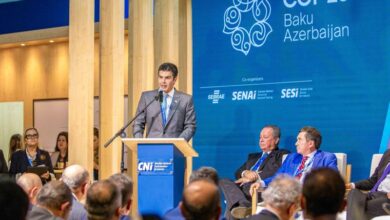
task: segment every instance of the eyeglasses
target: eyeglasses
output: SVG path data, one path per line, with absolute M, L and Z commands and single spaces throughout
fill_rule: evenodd
M 37 134 L 28 134 L 27 136 L 26 134 L 26 139 L 36 139 L 40 136 Z

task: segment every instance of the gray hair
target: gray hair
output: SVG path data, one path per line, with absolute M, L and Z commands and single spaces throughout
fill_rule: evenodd
M 71 189 L 76 189 L 80 187 L 85 183 L 87 182 L 89 178 L 89 174 L 87 170 L 81 166 L 79 165 L 72 165 L 68 167 L 64 170 L 61 180 Z
M 271 128 L 273 131 L 273 137 L 276 138 L 280 138 L 281 136 L 281 132 L 279 127 L 275 125 L 266 125 L 262 128 L 264 129 L 265 128 Z
M 73 197 L 71 191 L 66 184 L 61 181 L 54 180 L 47 183 L 42 187 L 37 196 L 37 204 L 40 205 L 57 210 L 61 210 L 61 205 L 67 202 L 69 202 L 71 206 Z
M 269 205 L 278 209 L 287 209 L 290 205 L 298 202 L 301 192 L 302 188 L 300 183 L 295 178 L 285 174 L 281 174 L 276 177 L 262 194 L 262 197 L 265 203 Z
M 117 186 L 122 196 L 122 207 L 126 205 L 129 199 L 131 199 L 133 192 L 133 182 L 131 178 L 125 174 L 121 173 L 117 173 L 109 177 L 109 180 Z

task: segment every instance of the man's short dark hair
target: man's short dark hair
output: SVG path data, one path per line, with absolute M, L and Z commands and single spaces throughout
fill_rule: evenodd
M 311 140 L 314 141 L 315 147 L 317 149 L 319 149 L 322 141 L 322 137 L 320 132 L 315 128 L 310 126 L 305 126 L 299 131 L 302 132 L 306 132 L 306 134 L 305 136 L 307 140 Z
M 183 215 L 186 220 L 207 220 L 216 217 L 220 207 L 219 205 L 220 199 L 218 188 L 212 181 L 205 179 L 200 179 L 192 182 L 185 187 L 183 194 L 182 203 L 182 207 Z
M 174 78 L 176 78 L 178 74 L 178 69 L 176 65 L 172 63 L 166 62 L 168 63 L 164 63 L 159 66 L 158 71 L 158 72 L 163 71 L 168 71 L 172 72 L 173 79 Z
M 98 220 L 109 219 L 113 217 L 117 208 L 121 207 L 121 196 L 118 189 L 115 184 L 108 180 L 104 180 L 102 181 L 96 182 L 88 189 L 86 201 L 86 209 L 88 213 L 88 220 Z
M 6 220 L 22 220 L 26 219 L 26 217 L 29 205 L 29 201 L 28 197 L 21 187 L 14 182 L 8 180 L 0 181 L 0 207 L 1 219 Z
M 72 205 L 73 198 L 72 193 L 68 186 L 63 182 L 61 181 L 54 180 L 45 184 L 38 193 L 37 196 L 37 204 L 51 209 L 57 210 L 61 210 L 61 205 L 67 202 L 69 202 L 70 206 Z
M 345 187 L 345 183 L 338 171 L 328 168 L 320 168 L 318 169 L 314 169 L 306 175 L 304 180 L 303 185 L 302 193 L 306 200 L 306 212 L 312 217 L 317 217 L 322 215 L 331 214 L 337 214 L 342 206 L 344 201 Z
M 204 166 L 206 167 L 202 167 L 197 170 L 193 171 L 190 177 L 189 182 L 191 182 L 202 179 L 207 179 L 213 182 L 217 185 L 218 185 L 219 179 L 216 169 L 215 169 L 212 167 L 208 167 Z
M 133 182 L 131 178 L 125 174 L 119 173 L 118 173 L 109 177 L 109 180 L 117 186 L 122 196 L 122 202 L 121 200 L 122 207 L 126 205 L 127 205 L 128 200 L 132 198 L 131 197 L 133 192 Z

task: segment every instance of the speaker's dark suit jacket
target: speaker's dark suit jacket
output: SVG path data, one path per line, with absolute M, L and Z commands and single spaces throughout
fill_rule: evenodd
M 134 122 L 133 127 L 133 136 L 136 138 L 142 138 L 146 127 L 146 137 L 151 138 L 183 138 L 188 141 L 191 139 L 195 132 L 196 126 L 196 119 L 192 96 L 175 90 L 169 112 L 168 118 L 165 126 L 163 127 L 160 103 L 157 101 L 153 101 L 158 94 L 158 90 L 156 90 L 143 92 L 138 104 L 137 113 L 141 112 L 146 107 L 148 103 L 153 102 Z

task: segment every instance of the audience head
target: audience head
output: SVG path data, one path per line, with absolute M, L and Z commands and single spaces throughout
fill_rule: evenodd
M 66 167 L 62 174 L 61 180 L 70 188 L 73 193 L 77 196 L 78 200 L 83 200 L 85 197 L 88 187 L 90 181 L 90 177 L 88 171 L 83 167 L 79 165 L 73 165 Z
M 27 212 L 29 207 L 29 200 L 26 194 L 21 187 L 14 182 L 10 181 L 0 181 L 0 207 L 1 219 L 6 220 L 22 220 L 26 219 Z
M 96 182 L 88 189 L 86 203 L 86 209 L 88 213 L 88 220 L 101 220 L 118 219 L 120 215 L 121 200 L 121 196 L 119 191 L 115 184 L 108 180 L 101 180 L 103 181 Z
M 72 199 L 73 199 L 71 190 L 68 187 L 63 181 L 52 180 L 44 185 L 39 192 L 37 196 L 37 205 L 45 208 L 49 210 L 56 216 L 66 219 L 71 209 L 72 203 Z
M 263 127 L 260 133 L 259 141 L 259 145 L 262 151 L 264 152 L 268 152 L 274 150 L 278 146 L 281 134 L 280 129 L 280 128 L 275 125 L 267 125 Z
M 68 132 L 63 131 L 59 133 L 57 137 L 56 142 L 55 151 L 66 150 L 67 152 L 68 148 Z
M 202 167 L 197 170 L 193 171 L 191 175 L 190 174 L 189 182 L 191 182 L 202 179 L 208 179 L 218 185 L 219 179 L 217 172 L 213 167 L 209 167 L 203 166 L 205 167 Z
M 328 215 L 332 215 L 336 216 L 336 214 L 344 209 L 345 205 L 344 195 L 346 190 L 344 181 L 338 171 L 328 168 L 320 168 L 313 170 L 306 175 L 303 183 L 302 196 L 301 206 L 304 211 L 305 217 L 310 218 L 315 218 L 321 216 Z
M 305 156 L 319 149 L 322 139 L 320 132 L 315 128 L 314 127 L 306 126 L 301 129 L 298 134 L 296 144 L 297 148 L 297 152 Z
M 29 147 L 38 147 L 39 132 L 38 131 L 36 128 L 29 128 L 25 130 L 24 137 L 25 145 Z
M 131 207 L 133 188 L 133 182 L 131 178 L 125 174 L 119 173 L 109 176 L 109 180 L 116 185 L 118 189 L 121 194 L 122 199 L 121 202 L 121 214 L 124 215 L 128 215 Z
M 28 196 L 30 203 L 34 205 L 36 204 L 36 200 L 38 192 L 39 192 L 42 187 L 42 182 L 39 176 L 33 173 L 24 173 L 24 174 L 20 176 L 17 180 L 17 184 L 21 187 Z
M 270 184 L 262 194 L 262 197 L 267 208 L 271 209 L 275 212 L 277 212 L 279 216 L 283 219 L 290 219 L 294 215 L 297 210 L 299 206 L 301 191 L 301 186 L 298 180 L 288 175 L 281 174 L 276 177 Z
M 19 134 L 15 134 L 11 136 L 9 146 L 9 160 L 10 160 L 12 155 L 14 152 L 23 148 L 22 145 L 22 136 Z
M 200 179 L 202 180 L 197 180 L 190 183 L 186 186 L 183 192 L 183 196 L 182 200 L 180 204 L 180 208 L 186 220 L 192 220 L 201 219 L 203 220 L 218 219 L 221 212 L 219 191 L 217 185 L 211 181 L 207 179 Z

